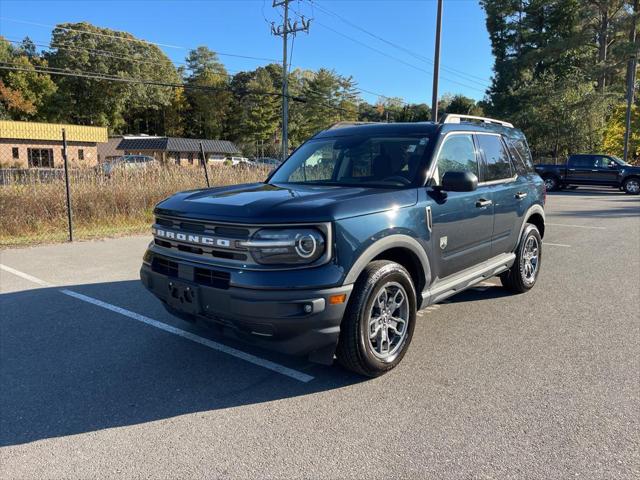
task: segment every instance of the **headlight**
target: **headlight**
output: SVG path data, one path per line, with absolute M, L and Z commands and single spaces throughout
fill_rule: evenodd
M 302 228 L 300 229 L 262 229 L 255 233 L 251 240 L 241 243 L 242 246 L 247 247 L 257 263 L 273 265 L 273 264 L 296 265 L 311 264 L 320 258 L 326 252 L 325 236 L 319 230 L 312 228 Z

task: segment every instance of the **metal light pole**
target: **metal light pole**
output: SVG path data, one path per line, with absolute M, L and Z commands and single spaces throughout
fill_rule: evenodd
M 432 92 L 432 121 L 437 122 L 438 120 L 438 81 L 439 77 L 440 55 L 441 32 L 442 18 L 443 0 L 438 0 L 436 30 L 435 45 L 434 64 L 433 83 Z

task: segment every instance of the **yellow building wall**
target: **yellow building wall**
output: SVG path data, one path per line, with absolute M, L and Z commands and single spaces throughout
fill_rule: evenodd
M 62 141 L 62 129 L 65 129 L 67 141 L 81 142 L 100 143 L 108 141 L 107 128 L 103 127 L 71 125 L 31 122 L 9 121 L 3 120 L 0 123 L 0 139 L 38 140 L 43 141 Z

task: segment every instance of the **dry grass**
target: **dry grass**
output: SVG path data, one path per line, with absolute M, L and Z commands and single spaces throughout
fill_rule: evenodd
M 148 232 L 152 219 L 152 208 L 161 200 L 179 191 L 206 187 L 203 169 L 171 166 L 134 171 L 119 171 L 109 178 L 93 170 L 75 170 L 71 176 L 71 192 L 75 239 L 101 238 L 136 233 Z M 0 185 L 0 247 L 14 246 L 65 241 L 68 235 L 65 187 L 63 179 L 55 179 L 44 182 L 35 177 Z M 209 165 L 209 176 L 211 185 L 216 186 L 263 181 L 269 171 L 261 168 L 245 168 Z

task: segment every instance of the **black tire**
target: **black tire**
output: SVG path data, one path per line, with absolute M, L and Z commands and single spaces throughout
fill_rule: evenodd
M 406 269 L 397 263 L 385 260 L 372 261 L 364 270 L 356 282 L 343 319 L 336 354 L 339 363 L 345 368 L 364 376 L 375 377 L 382 375 L 397 366 L 404 356 L 410 344 L 415 326 L 416 316 L 416 292 L 411 278 Z M 399 336 L 397 345 L 388 353 L 394 353 L 387 358 L 382 359 L 376 354 L 369 338 L 370 314 L 373 310 L 377 295 L 382 293 L 383 287 L 390 284 L 397 284 L 402 286 L 406 295 L 407 309 L 407 323 L 403 331 L 405 336 Z M 388 347 L 393 343 L 388 341 Z
M 635 195 L 640 194 L 640 178 L 632 177 L 625 180 L 622 185 L 622 189 L 626 194 Z
M 512 268 L 501 274 L 500 279 L 503 286 L 508 290 L 514 293 L 524 293 L 531 289 L 535 284 L 539 275 L 542 257 L 542 240 L 538 228 L 532 224 L 526 224 L 516 251 L 516 258 Z M 534 237 L 537 247 L 537 258 L 532 280 L 526 273 L 526 267 L 525 248 L 530 237 Z
M 556 191 L 560 189 L 560 184 L 559 180 L 556 176 L 552 175 L 547 175 L 543 177 L 547 191 Z

